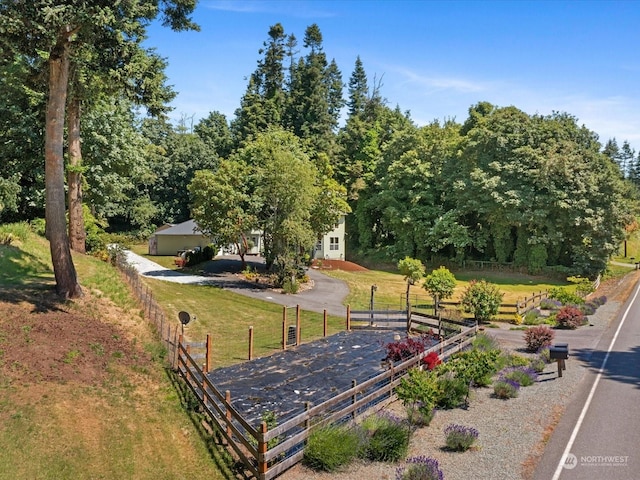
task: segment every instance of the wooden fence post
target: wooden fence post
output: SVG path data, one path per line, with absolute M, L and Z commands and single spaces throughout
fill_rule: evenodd
M 205 373 L 209 373 L 211 369 L 212 344 L 211 339 L 211 335 L 207 333 L 206 342 L 206 358 L 205 369 Z
M 249 326 L 249 343 L 248 360 L 252 360 L 253 356 L 253 345 L 254 337 L 253 326 Z
M 305 419 L 304 428 L 305 430 L 309 430 L 311 423 L 310 419 L 307 417 L 306 421 Z M 311 406 L 311 402 L 307 401 L 305 403 L 305 412 L 307 412 L 310 410 Z
M 355 390 L 352 396 L 352 405 L 354 405 L 357 401 L 357 393 Z M 355 380 L 356 379 L 352 380 L 352 388 L 355 389 L 357 385 L 357 381 Z M 356 412 L 357 411 L 353 410 L 352 415 L 352 419 L 355 419 L 356 417 Z
M 326 337 L 327 335 L 327 311 L 325 308 L 323 311 L 323 336 Z
M 267 425 L 265 421 L 263 421 L 260 426 L 260 437 L 258 440 L 258 471 L 261 479 L 262 477 L 263 479 L 268 469 L 268 465 L 264 458 L 267 452 L 267 442 L 264 441 L 264 436 L 267 432 Z
M 226 432 L 229 437 L 231 437 L 232 433 L 231 427 L 230 427 L 232 419 L 232 414 L 230 409 L 231 403 L 231 394 L 229 390 L 225 390 L 225 398 L 226 410 L 225 414 L 226 422 Z
M 185 371 L 187 383 L 191 383 L 191 377 L 189 364 L 185 361 Z M 190 357 L 190 345 L 187 343 L 185 347 L 186 354 Z
M 346 330 L 349 331 L 351 330 L 351 312 L 350 305 L 347 305 L 346 325 Z
M 287 332 L 286 328 L 287 328 L 286 322 L 287 318 L 286 306 L 283 306 L 283 311 L 282 332 L 282 349 L 286 351 L 287 345 Z
M 296 305 L 296 346 L 299 346 L 301 342 L 301 315 L 300 304 Z

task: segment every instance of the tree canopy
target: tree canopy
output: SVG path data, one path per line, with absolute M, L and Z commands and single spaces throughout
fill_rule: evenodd
M 513 106 L 501 107 L 482 101 L 472 105 L 462 124 L 450 119 L 419 126 L 398 106 L 391 108 L 382 96 L 382 77 L 368 75 L 363 57 L 357 56 L 345 90 L 340 68 L 325 49 L 319 24 L 307 26 L 300 42 L 278 22 L 270 27 L 233 119 L 215 111 L 189 127 L 187 117 L 176 127 L 160 116 L 145 119 L 135 107 L 145 103 L 150 114 L 162 114 L 173 91 L 164 87 L 164 59 L 140 46 L 149 21 L 161 14 L 164 24 L 176 29 L 195 28 L 190 19 L 195 0 L 145 1 L 120 3 L 64 1 L 0 2 L 0 71 L 0 134 L 5 140 L 0 147 L 0 220 L 16 219 L 19 211 L 34 219 L 45 211 L 56 271 L 63 272 L 61 293 L 70 296 L 77 291 L 64 234 L 64 112 L 80 92 L 83 96 L 82 163 L 73 164 L 72 144 L 80 139 L 69 136 L 67 172 L 82 171 L 83 201 L 100 222 L 108 222 L 111 229 L 136 229 L 143 235 L 161 224 L 195 218 L 220 242 L 242 242 L 246 227 L 264 230 L 268 261 L 298 262 L 321 234 L 330 230 L 339 216 L 346 213 L 347 257 L 377 255 L 396 263 L 406 258 L 437 265 L 479 260 L 508 264 L 532 273 L 545 272 L 591 276 L 601 272 L 620 243 L 637 224 L 640 157 L 628 142 L 611 139 L 604 144 L 571 114 L 531 115 Z M 106 75 L 112 75 L 118 88 L 101 88 Z

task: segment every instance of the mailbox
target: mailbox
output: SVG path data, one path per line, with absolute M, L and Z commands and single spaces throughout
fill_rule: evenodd
M 568 343 L 558 343 L 549 347 L 549 351 L 550 359 L 556 361 L 558 365 L 558 377 L 562 377 L 562 371 L 566 369 L 565 362 L 568 358 Z
M 549 347 L 549 354 L 551 360 L 564 360 L 568 359 L 568 344 L 556 344 L 556 345 Z

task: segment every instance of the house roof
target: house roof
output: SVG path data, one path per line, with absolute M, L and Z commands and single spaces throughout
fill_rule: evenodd
M 166 228 L 157 230 L 154 234 L 155 235 L 204 235 L 197 225 L 192 219 L 185 222 Z

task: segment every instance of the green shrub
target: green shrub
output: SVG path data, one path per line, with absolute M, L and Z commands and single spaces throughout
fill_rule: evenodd
M 511 380 L 504 380 L 499 380 L 494 383 L 494 393 L 497 398 L 504 399 L 514 398 L 517 397 L 520 384 Z
M 429 426 L 435 415 L 435 409 L 426 406 L 420 402 L 417 402 L 413 404 L 406 407 L 407 415 L 407 420 L 410 426 L 419 427 Z
M 333 425 L 329 425 L 316 429 L 311 433 L 304 451 L 303 459 L 303 463 L 311 469 L 319 471 L 333 472 L 352 461 L 360 450 L 361 446 L 361 437 L 356 430 Z
M 439 397 L 439 387 L 436 373 L 433 371 L 423 371 L 417 368 L 409 370 L 407 375 L 402 378 L 399 385 L 395 390 L 396 395 L 403 403 L 407 409 L 408 417 L 410 424 L 419 426 L 422 425 L 428 425 L 433 415 L 433 410 Z
M 531 369 L 527 367 L 509 367 L 501 371 L 500 378 L 504 380 L 511 380 L 518 383 L 519 385 L 524 387 L 533 385 L 537 379 L 537 373 Z
M 537 353 L 538 353 L 538 358 L 545 362 L 545 364 L 548 364 L 552 362 L 551 358 L 550 357 L 550 351 L 548 347 L 549 347 L 548 345 L 539 349 Z
M 530 363 L 530 358 L 525 356 L 508 352 L 509 353 L 502 353 L 499 358 L 496 365 L 496 369 L 502 369 L 508 367 L 528 366 Z
M 282 287 L 282 291 L 285 293 L 290 294 L 296 294 L 299 290 L 299 284 L 296 279 L 286 278 L 283 283 Z
M 27 239 L 32 230 L 30 226 L 27 222 L 18 222 L 15 223 L 0 225 L 0 244 L 6 245 L 10 245 L 13 240 L 17 239 L 24 243 Z
M 491 382 L 491 378 L 497 370 L 497 362 L 500 355 L 500 350 L 496 349 L 490 350 L 483 350 L 473 349 L 454 354 L 448 362 L 439 367 L 439 372 L 451 371 L 454 372 L 456 377 L 461 378 L 467 385 L 471 384 L 481 387 L 488 386 Z
M 584 299 L 578 295 L 574 293 L 570 292 L 565 288 L 561 287 L 553 287 L 549 289 L 548 294 L 549 298 L 558 300 L 564 305 L 573 304 L 578 305 L 584 303 Z
M 453 372 L 448 372 L 443 375 L 438 377 L 438 387 L 439 391 L 436 406 L 443 409 L 450 409 L 459 407 L 465 403 L 469 390 L 469 384 L 462 378 L 457 378 Z
M 532 370 L 539 374 L 543 372 L 546 367 L 546 363 L 545 362 L 542 358 L 539 357 L 531 359 L 529 366 Z
M 461 299 L 461 303 L 465 311 L 472 313 L 478 322 L 488 322 L 498 313 L 504 294 L 499 290 L 497 286 L 490 283 L 484 280 L 472 280 L 464 291 Z
M 472 343 L 473 348 L 481 351 L 498 350 L 500 349 L 500 345 L 497 339 L 494 337 L 485 333 L 478 333 Z
M 32 231 L 38 235 L 43 237 L 45 236 L 46 222 L 44 218 L 35 218 L 37 219 L 33 219 L 29 222 L 31 227 Z
M 395 462 L 405 458 L 408 450 L 411 433 L 410 428 L 401 421 L 390 418 L 383 422 L 373 433 L 369 439 L 365 449 L 365 454 L 366 458 L 372 461 Z
M 536 326 L 529 328 L 525 331 L 524 338 L 527 350 L 531 352 L 537 352 L 543 347 L 550 346 L 555 336 L 555 332 L 548 327 L 542 325 L 540 326 Z

